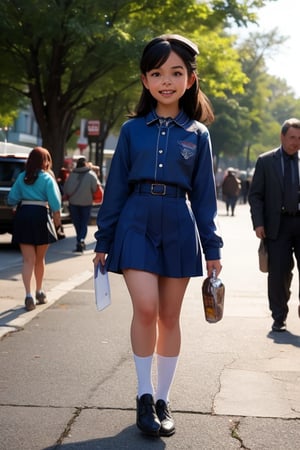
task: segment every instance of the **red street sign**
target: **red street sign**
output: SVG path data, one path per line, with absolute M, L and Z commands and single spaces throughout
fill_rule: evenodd
M 88 136 L 99 136 L 100 134 L 100 121 L 98 120 L 89 120 L 87 124 Z

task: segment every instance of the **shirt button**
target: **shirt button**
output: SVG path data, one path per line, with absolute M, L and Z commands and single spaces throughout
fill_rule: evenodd
M 159 153 L 162 154 L 163 152 L 162 148 L 161 150 L 160 148 Z
M 162 168 L 163 166 L 162 162 L 161 164 L 160 162 L 159 167 Z
M 166 133 L 167 132 L 163 131 L 162 130 L 161 135 L 165 135 Z

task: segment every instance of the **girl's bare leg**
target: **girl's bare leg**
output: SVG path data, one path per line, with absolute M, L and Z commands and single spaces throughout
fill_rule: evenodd
M 130 269 L 124 271 L 124 277 L 131 297 L 133 308 L 133 316 L 131 326 L 131 341 L 134 354 L 141 357 L 146 357 L 154 353 L 156 343 L 157 321 L 159 306 L 159 299 L 158 276 L 154 274 Z
M 181 342 L 180 319 L 181 308 L 183 299 L 189 280 L 189 278 L 171 278 L 161 277 L 159 280 L 159 307 L 158 328 L 157 351 L 158 354 L 171 357 L 179 355 Z
M 43 245 L 39 245 L 35 247 L 36 253 L 36 258 L 35 263 L 34 272 L 36 283 L 36 291 L 38 291 L 42 290 L 42 287 L 45 269 L 45 256 L 49 246 L 50 245 L 47 244 Z
M 22 255 L 23 259 L 22 272 L 22 276 L 23 282 L 25 289 L 26 295 L 32 294 L 31 293 L 31 282 L 34 270 L 36 258 L 35 248 L 33 245 L 25 244 L 20 244 L 20 248 Z
M 160 300 L 159 304 L 158 333 L 157 346 L 157 387 L 156 394 L 158 415 L 161 421 L 163 432 L 167 435 L 172 434 L 175 430 L 174 422 L 168 409 L 169 393 L 174 377 L 181 345 L 180 315 L 182 303 L 186 288 L 190 278 L 183 278 L 179 279 L 171 278 L 160 278 L 159 283 Z
M 131 326 L 131 340 L 138 382 L 137 409 L 137 425 L 144 433 L 157 436 L 161 427 L 161 424 L 157 416 L 153 397 L 152 372 L 152 363 L 156 342 L 156 334 L 158 311 L 159 296 L 158 283 L 158 276 L 153 274 L 134 270 L 124 270 L 124 277 L 132 300 L 133 310 L 133 316 Z

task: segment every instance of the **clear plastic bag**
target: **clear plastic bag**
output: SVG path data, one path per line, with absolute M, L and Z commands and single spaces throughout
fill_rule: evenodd
M 220 279 L 216 277 L 216 273 L 214 270 L 212 276 L 205 279 L 202 286 L 202 292 L 203 302 L 206 322 L 207 321 L 210 323 L 215 323 L 221 320 L 223 316 L 224 305 L 225 289 L 224 285 Z

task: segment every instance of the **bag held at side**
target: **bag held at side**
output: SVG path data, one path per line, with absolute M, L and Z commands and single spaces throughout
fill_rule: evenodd
M 258 250 L 259 262 L 259 268 L 261 272 L 266 273 L 268 272 L 268 254 L 266 244 L 264 240 L 262 239 L 261 239 Z
M 103 198 L 103 190 L 100 184 L 97 185 L 97 189 L 93 194 L 93 204 L 102 204 Z
M 202 292 L 203 302 L 206 322 L 207 321 L 210 323 L 215 323 L 221 320 L 223 316 L 224 302 L 225 291 L 225 287 L 221 280 L 216 277 L 216 272 L 214 269 L 212 276 L 205 279 L 202 286 Z

